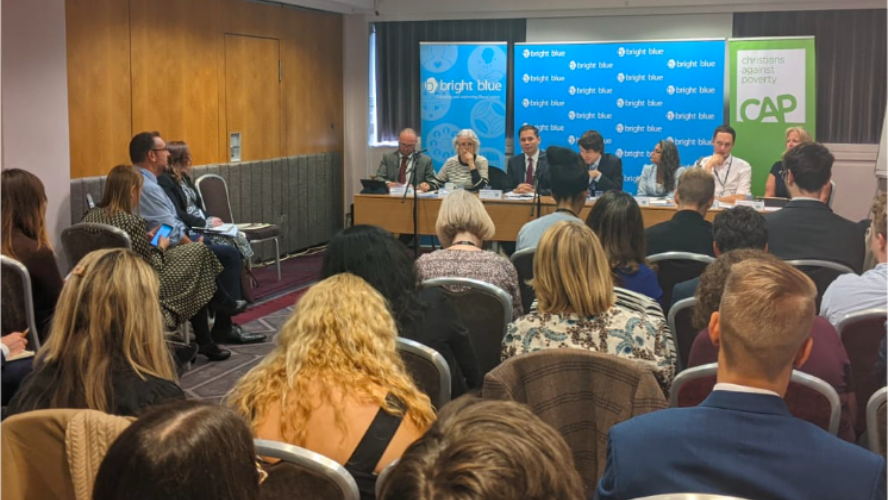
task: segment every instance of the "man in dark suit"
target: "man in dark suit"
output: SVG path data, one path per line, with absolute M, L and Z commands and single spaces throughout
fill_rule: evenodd
M 550 183 L 547 158 L 545 151 L 540 150 L 540 140 L 539 131 L 534 125 L 524 125 L 519 130 L 519 142 L 523 153 L 510 157 L 507 167 L 508 189 L 513 190 L 517 193 L 533 193 L 535 182 L 539 183 L 540 194 L 548 195 L 550 191 Z
M 809 357 L 812 345 L 810 333 L 814 319 L 816 288 L 810 279 L 786 262 L 751 259 L 733 265 L 718 311 L 713 314 L 709 324 L 710 339 L 719 346 L 717 380 L 713 392 L 697 407 L 664 410 L 636 417 L 611 428 L 605 469 L 595 495 L 599 500 L 628 499 L 682 492 L 705 493 L 761 500 L 828 500 L 885 499 L 885 459 L 865 449 L 841 440 L 814 425 L 794 417 L 783 400 L 794 367 L 801 366 Z
M 622 190 L 623 186 L 622 160 L 615 156 L 604 152 L 604 140 L 601 134 L 593 129 L 584 133 L 578 142 L 583 163 L 589 171 L 589 192 L 593 194 L 597 191 Z
M 792 200 L 780 210 L 765 216 L 769 237 L 770 252 L 784 260 L 811 259 L 831 261 L 846 265 L 860 275 L 862 271 L 865 254 L 865 228 L 834 213 L 820 198 L 821 193 L 829 183 L 834 158 L 827 148 L 817 143 L 802 143 L 784 154 L 783 162 L 786 173 L 786 184 Z
M 687 252 L 713 256 L 712 224 L 704 219 L 713 202 L 715 186 L 714 176 L 702 169 L 690 169 L 681 177 L 681 181 L 675 193 L 675 201 L 678 209 L 671 220 L 652 226 L 645 231 L 648 246 L 647 255 L 651 255 L 668 252 Z
M 417 135 L 414 130 L 407 128 L 399 133 L 399 146 L 398 150 L 383 156 L 376 174 L 377 179 L 384 180 L 389 187 L 412 184 L 412 178 L 415 171 L 417 178 L 419 191 L 428 191 L 434 183 L 435 173 L 430 157 L 415 152 L 417 141 Z

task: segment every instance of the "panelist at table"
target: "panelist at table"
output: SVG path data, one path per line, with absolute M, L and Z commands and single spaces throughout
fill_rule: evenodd
M 399 149 L 383 156 L 376 174 L 377 179 L 386 181 L 388 187 L 413 184 L 413 175 L 417 175 L 418 186 L 419 191 L 428 191 L 434 183 L 435 175 L 431 158 L 415 151 L 417 140 L 417 133 L 412 128 L 404 128 L 399 135 Z
M 436 187 L 440 188 L 451 182 L 459 187 L 473 191 L 483 189 L 489 181 L 488 172 L 488 160 L 478 153 L 481 145 L 480 140 L 475 132 L 470 129 L 464 129 L 459 131 L 453 140 L 453 145 L 457 154 L 445 161 L 434 182 Z
M 723 201 L 733 201 L 745 199 L 746 196 L 751 195 L 752 168 L 748 162 L 732 155 L 731 151 L 736 139 L 736 131 L 731 127 L 724 124 L 715 129 L 713 136 L 713 146 L 714 154 L 698 161 L 696 165 L 707 170 L 715 176 L 716 184 L 715 196 Z
M 593 194 L 597 191 L 608 191 L 613 190 L 622 191 L 623 187 L 622 159 L 604 151 L 604 139 L 598 131 L 589 130 L 582 135 L 578 142 L 581 158 L 589 173 L 589 192 Z
M 674 142 L 667 140 L 662 140 L 657 143 L 650 157 L 652 165 L 644 165 L 640 178 L 637 183 L 637 196 L 662 197 L 673 197 L 679 179 L 687 167 L 681 167 L 678 150 Z
M 539 149 L 540 143 L 539 130 L 534 125 L 523 125 L 519 130 L 519 142 L 523 152 L 510 158 L 508 162 L 507 173 L 509 184 L 508 189 L 513 190 L 517 193 L 533 193 L 536 180 L 539 184 L 539 190 L 541 194 L 548 196 L 550 189 L 549 169 L 546 152 Z

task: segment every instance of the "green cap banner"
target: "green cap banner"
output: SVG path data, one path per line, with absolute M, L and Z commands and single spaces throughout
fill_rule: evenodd
M 815 45 L 813 36 L 804 38 L 734 39 L 728 41 L 730 93 L 729 123 L 736 130 L 737 136 L 732 154 L 749 162 L 753 169 L 752 192 L 757 195 L 764 195 L 764 187 L 772 165 L 780 159 L 785 149 L 785 130 L 790 127 L 802 127 L 814 137 L 816 128 Z

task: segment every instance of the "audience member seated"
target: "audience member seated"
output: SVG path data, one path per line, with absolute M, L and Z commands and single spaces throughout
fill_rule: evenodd
M 657 143 L 650 157 L 652 164 L 644 166 L 640 177 L 637 182 L 637 196 L 660 197 L 672 197 L 680 178 L 687 169 L 686 167 L 681 167 L 680 159 L 677 147 L 674 142 L 667 140 L 662 140 Z
M 150 244 L 159 227 L 149 232 L 146 221 L 133 213 L 137 211 L 144 181 L 142 175 L 132 166 L 120 165 L 113 168 L 107 177 L 102 199 L 98 205 L 84 216 L 83 222 L 107 224 L 121 229 L 129 235 L 134 252 L 146 261 L 155 270 L 160 281 L 160 299 L 166 327 L 172 329 L 191 319 L 200 352 L 215 361 L 227 359 L 231 352 L 219 348 L 213 341 L 209 328 L 206 307 L 214 295 L 222 302 L 228 297 L 225 293 L 217 291 L 217 275 L 222 271 L 222 267 L 212 252 L 205 245 L 190 242 L 171 247 L 169 239 L 161 237 L 156 247 Z
M 826 291 L 821 305 L 820 315 L 828 319 L 836 327 L 844 317 L 849 314 L 875 308 L 885 309 L 888 298 L 885 293 L 888 286 L 888 251 L 886 251 L 886 193 L 879 193 L 872 207 L 872 223 L 870 229 L 870 246 L 877 263 L 876 267 L 859 276 L 855 274 L 846 274 L 838 277 L 829 287 Z
M 769 248 L 771 253 L 784 260 L 811 259 L 830 261 L 846 265 L 858 273 L 862 272 L 865 250 L 865 232 L 863 227 L 834 213 L 821 199 L 824 190 L 829 184 L 834 157 L 825 146 L 817 143 L 803 143 L 785 153 L 783 162 L 786 173 L 786 185 L 792 199 L 781 210 L 765 215 L 769 234 Z
M 448 363 L 451 374 L 451 396 L 455 398 L 472 389 L 479 389 L 482 382 L 469 336 L 456 311 L 439 287 L 416 290 L 417 281 L 412 259 L 406 248 L 389 233 L 377 226 L 359 225 L 344 229 L 329 242 L 324 258 L 321 273 L 322 280 L 341 273 L 351 273 L 363 279 L 380 293 L 387 301 L 401 336 L 427 345 L 442 355 Z
M 299 301 L 293 313 L 281 328 L 274 350 L 235 385 L 228 397 L 228 403 L 249 422 L 255 437 L 290 443 L 324 455 L 343 465 L 357 481 L 363 499 L 373 499 L 376 475 L 389 463 L 400 457 L 410 444 L 420 437 L 436 418 L 429 399 L 418 390 L 407 372 L 396 348 L 397 328 L 382 295 L 361 279 L 349 273 L 342 273 L 326 279 L 311 287 Z
M 588 191 L 586 187 L 587 172 L 579 166 L 577 155 L 569 149 L 556 146 L 550 146 L 545 153 L 548 163 L 548 176 L 550 180 L 552 196 L 555 198 L 556 208 L 555 212 L 541 217 L 525 224 L 519 232 L 517 240 L 516 250 L 522 250 L 536 247 L 540 239 L 547 229 L 559 221 L 566 220 L 583 221 L 578 217 L 584 206 Z
M 736 249 L 758 249 L 766 252 L 768 248 L 768 232 L 763 215 L 750 207 L 740 206 L 717 213 L 712 225 L 713 243 L 712 249 L 715 257 Z M 693 297 L 699 284 L 699 277 L 674 285 L 672 303 L 670 307 L 681 300 Z
M 785 182 L 786 171 L 782 159 L 774 164 L 771 169 L 765 187 L 765 196 L 770 197 L 789 198 L 790 195 Z M 800 144 L 812 142 L 810 134 L 804 129 L 800 127 L 790 127 L 786 129 L 785 138 L 786 147 L 784 154 Z M 832 188 L 831 184 L 827 184 L 821 193 L 820 200 L 824 203 L 828 203 L 831 194 Z
M 48 200 L 42 183 L 39 178 L 24 170 L 16 169 L 4 169 L 0 175 L 0 198 L 2 198 L 2 254 L 20 261 L 28 270 L 31 282 L 35 321 L 41 341 L 46 341 L 50 322 L 63 284 L 47 232 L 45 216 Z
M 411 446 L 390 473 L 381 489 L 381 500 L 427 500 L 450 499 L 497 500 L 517 499 L 530 500 L 580 500 L 585 498 L 583 484 L 575 468 L 571 450 L 558 432 L 535 415 L 524 405 L 507 401 L 484 401 L 467 396 L 446 406 L 435 423 L 426 434 Z
M 676 353 L 672 337 L 658 305 L 646 297 L 614 287 L 607 256 L 594 233 L 580 222 L 562 221 L 552 226 L 543 236 L 535 254 L 533 287 L 537 298 L 537 309 L 510 324 L 503 342 L 502 360 L 526 353 L 551 348 L 575 348 L 611 354 L 633 360 L 649 366 L 666 394 L 675 374 Z
M 712 224 L 704 219 L 714 200 L 714 176 L 703 169 L 691 169 L 682 176 L 682 181 L 675 193 L 675 200 L 677 210 L 671 220 L 653 226 L 644 231 L 647 244 L 647 256 L 668 252 L 687 252 L 713 256 Z
M 804 366 L 812 348 L 810 334 L 815 317 L 816 288 L 810 278 L 783 261 L 751 259 L 733 265 L 718 311 L 713 313 L 709 326 L 711 339 L 719 345 L 717 383 L 713 392 L 698 407 L 664 410 L 637 417 L 610 428 L 607 464 L 596 494 L 599 500 L 627 499 L 682 492 L 694 492 L 752 499 L 820 500 L 885 499 L 885 459 L 861 447 L 843 441 L 812 424 L 792 416 L 783 400 L 794 367 Z
M 646 263 L 645 254 L 646 249 L 644 224 L 641 212 L 635 200 L 630 194 L 620 191 L 608 191 L 595 202 L 585 222 L 594 231 L 606 252 L 618 286 L 647 296 L 659 302 L 663 295 L 656 274 Z
M 444 249 L 420 256 L 415 264 L 419 282 L 435 278 L 452 277 L 469 278 L 487 282 L 504 290 L 512 299 L 513 319 L 521 317 L 523 310 L 518 283 L 517 271 L 508 259 L 494 252 L 482 250 L 484 241 L 494 236 L 495 228 L 481 201 L 473 194 L 464 190 L 459 190 L 449 194 L 441 204 L 436 223 L 436 233 Z
M 258 463 L 251 433 L 244 421 L 230 409 L 210 404 L 192 401 L 183 401 L 159 406 L 147 411 L 114 441 L 98 469 L 92 500 L 170 500 L 181 499 L 254 500 L 259 498 L 259 487 L 267 475 Z
M 488 171 L 489 165 L 487 159 L 478 153 L 482 144 L 476 133 L 470 129 L 464 129 L 459 131 L 453 140 L 453 147 L 457 154 L 446 160 L 435 178 L 435 188 L 444 188 L 446 183 L 453 183 L 456 187 L 475 191 L 484 188 L 489 181 Z
M 163 321 L 159 303 L 159 283 L 155 271 L 132 251 L 124 249 L 108 249 L 91 252 L 72 270 L 62 290 L 49 338 L 35 357 L 34 369 L 8 407 L 10 415 L 38 409 L 69 408 L 85 408 L 123 416 L 135 416 L 146 407 L 173 399 L 184 399 L 184 394 L 176 383 L 172 360 L 162 338 Z
M 2 406 L 6 407 L 17 392 L 23 380 L 32 371 L 32 357 L 17 359 L 10 361 L 10 358 L 23 354 L 28 343 L 28 340 L 22 332 L 13 332 L 0 338 L 0 355 L 2 355 L 2 389 L 0 393 L 2 396 Z
M 835 388 L 841 400 L 842 410 L 838 436 L 847 441 L 854 442 L 856 438 L 854 428 L 857 406 L 854 380 L 852 375 L 849 357 L 835 329 L 828 321 L 818 317 L 814 320 L 811 332 L 813 346 L 809 357 L 805 363 L 799 366 L 799 370 L 824 380 Z M 748 259 L 757 259 L 767 262 L 779 260 L 759 250 L 742 249 L 729 252 L 720 256 L 714 264 L 709 266 L 703 274 L 697 292 L 698 302 L 694 309 L 693 320 L 695 327 L 701 330 L 695 339 L 689 355 L 689 367 L 718 362 L 718 348 L 710 338 L 708 327 L 712 314 L 718 311 L 726 282 L 733 266 L 738 263 Z

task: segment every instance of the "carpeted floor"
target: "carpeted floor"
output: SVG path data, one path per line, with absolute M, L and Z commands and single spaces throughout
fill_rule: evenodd
M 281 262 L 281 271 L 282 279 L 277 281 L 276 267 L 273 261 L 268 265 L 260 267 L 253 267 L 253 273 L 260 285 L 254 289 L 254 300 L 258 302 L 284 292 L 297 289 L 317 280 L 322 262 L 324 253 L 319 252 L 311 254 L 293 257 Z

